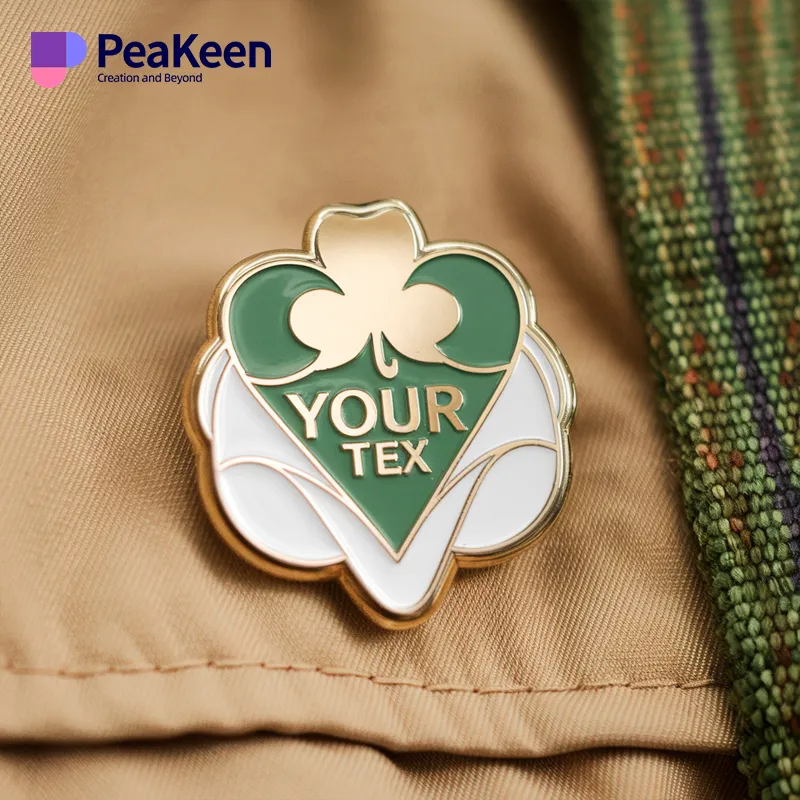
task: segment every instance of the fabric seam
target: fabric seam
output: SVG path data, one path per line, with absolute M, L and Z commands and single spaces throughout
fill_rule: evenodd
M 126 676 L 144 674 L 170 674 L 198 670 L 223 670 L 254 669 L 267 672 L 316 673 L 331 678 L 351 678 L 365 680 L 379 686 L 412 688 L 431 693 L 506 694 L 537 694 L 594 691 L 609 689 L 653 690 L 672 689 L 684 691 L 705 688 L 726 688 L 726 683 L 711 679 L 682 682 L 612 682 L 555 687 L 538 687 L 529 685 L 507 686 L 476 686 L 453 684 L 438 684 L 397 677 L 391 677 L 330 666 L 320 666 L 296 664 L 271 664 L 264 661 L 224 660 L 206 660 L 170 664 L 112 665 L 83 669 L 26 667 L 8 663 L 0 668 L 1 672 L 22 677 L 48 677 L 81 680 L 115 675 Z

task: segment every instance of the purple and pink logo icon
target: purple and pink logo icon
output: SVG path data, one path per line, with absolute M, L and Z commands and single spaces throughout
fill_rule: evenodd
M 57 86 L 62 83 L 67 73 L 67 69 L 77 66 L 84 60 L 87 52 L 86 42 L 79 34 L 71 32 L 31 32 L 31 77 L 39 86 L 50 88 Z

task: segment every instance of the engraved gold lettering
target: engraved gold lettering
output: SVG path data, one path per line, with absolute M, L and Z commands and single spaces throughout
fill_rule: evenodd
M 401 466 L 387 466 L 388 463 L 396 462 L 400 459 L 395 449 L 399 446 L 397 441 L 391 441 L 387 442 L 378 442 L 375 444 L 376 466 L 377 475 L 396 475 L 401 474 L 402 470 Z M 388 451 L 391 447 L 391 452 Z
M 342 450 L 351 452 L 353 473 L 353 477 L 363 477 L 364 473 L 363 464 L 363 452 L 371 447 L 369 442 L 347 442 L 340 445 Z
M 420 405 L 418 391 L 415 387 L 407 387 L 407 399 L 409 411 L 408 423 L 400 424 L 396 421 L 393 399 L 393 390 L 386 388 L 380 390 L 382 412 L 384 425 L 389 431 L 404 434 L 417 430 L 420 424 Z
M 317 424 L 316 420 L 329 394 L 328 392 L 320 392 L 314 399 L 310 407 L 306 406 L 301 396 L 295 393 L 285 394 L 286 398 L 299 414 L 305 425 L 305 437 L 308 439 L 315 439 L 318 434 Z
M 337 394 L 332 400 L 330 410 L 330 418 L 334 426 L 341 434 L 351 437 L 358 437 L 370 431 L 375 427 L 377 420 L 377 407 L 375 401 L 367 392 L 357 389 L 347 389 Z M 363 407 L 364 419 L 358 426 L 350 426 L 344 419 L 342 411 L 343 402 L 351 398 L 359 400 Z
M 432 471 L 422 457 L 422 452 L 428 443 L 428 439 L 419 439 L 415 448 L 410 441 L 404 440 L 399 443 L 406 451 L 409 457 L 403 469 L 403 474 L 409 474 L 415 465 L 422 473 L 429 473 Z
M 463 393 L 458 388 L 451 386 L 434 386 L 426 386 L 426 400 L 429 424 L 429 428 L 432 433 L 437 433 L 441 431 L 440 415 L 444 415 L 456 431 L 465 431 L 466 427 L 456 413 L 461 407 L 464 401 Z M 440 393 L 449 395 L 449 401 L 443 405 L 437 400 Z

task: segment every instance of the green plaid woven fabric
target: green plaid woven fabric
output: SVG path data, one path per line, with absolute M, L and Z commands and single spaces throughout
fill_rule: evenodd
M 800 407 L 800 263 L 798 259 L 800 167 L 800 3 L 751 0 L 682 0 L 586 2 L 582 6 L 590 57 L 598 80 L 597 113 L 611 198 L 621 226 L 625 256 L 648 339 L 663 406 L 678 453 L 687 515 L 697 538 L 732 669 L 732 694 L 742 725 L 740 770 L 747 776 L 751 797 L 800 798 L 800 571 L 800 441 L 797 430 Z

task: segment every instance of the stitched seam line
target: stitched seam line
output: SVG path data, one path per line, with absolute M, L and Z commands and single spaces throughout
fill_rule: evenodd
M 705 688 L 724 688 L 727 684 L 711 679 L 705 679 L 688 682 L 611 682 L 595 684 L 580 684 L 562 687 L 539 687 L 527 685 L 511 686 L 475 686 L 451 684 L 436 684 L 410 679 L 383 676 L 336 667 L 293 664 L 283 665 L 257 661 L 209 660 L 161 665 L 157 664 L 106 666 L 84 670 L 66 668 L 58 669 L 18 666 L 9 663 L 0 668 L 2 672 L 19 676 L 39 676 L 82 680 L 112 675 L 171 674 L 196 670 L 219 670 L 254 669 L 269 672 L 315 673 L 334 678 L 351 678 L 365 680 L 377 685 L 391 687 L 406 687 L 434 693 L 503 694 L 537 694 L 594 691 L 615 688 L 637 690 L 657 690 L 664 689 L 691 690 Z

